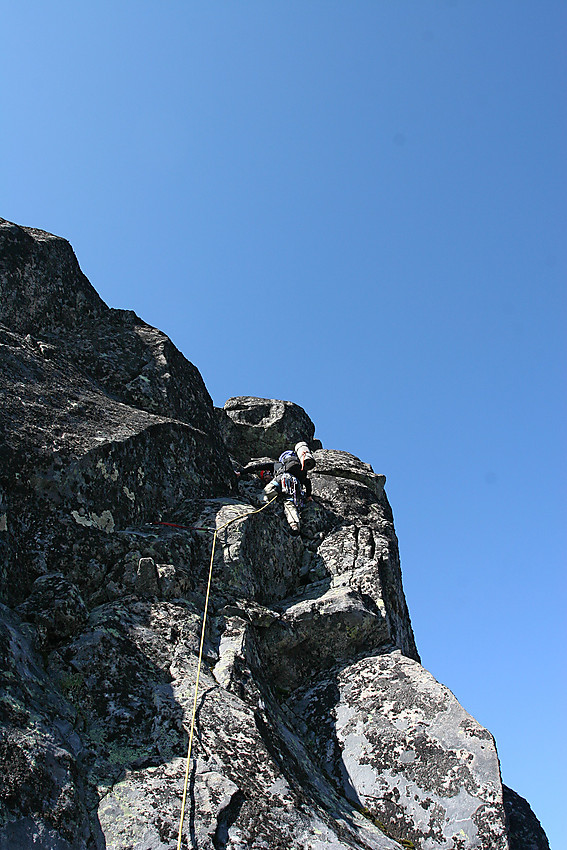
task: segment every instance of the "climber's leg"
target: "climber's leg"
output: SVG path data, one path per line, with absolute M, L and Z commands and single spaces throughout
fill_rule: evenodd
M 295 505 L 292 499 L 284 499 L 284 512 L 291 531 L 293 535 L 298 535 L 300 531 L 300 517 L 298 508 Z

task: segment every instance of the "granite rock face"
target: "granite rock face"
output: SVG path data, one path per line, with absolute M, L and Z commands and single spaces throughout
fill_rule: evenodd
M 398 839 L 409 838 L 423 850 L 438 848 L 475 847 L 508 848 L 508 842 L 497 753 L 493 739 L 458 703 L 454 696 L 417 663 L 395 650 L 384 655 L 368 657 L 344 666 L 337 675 L 319 681 L 316 685 L 297 689 L 288 701 L 302 729 L 306 728 L 314 750 L 320 753 L 321 767 L 342 786 L 345 796 L 371 812 L 390 826 L 390 830 Z M 334 741 L 333 749 L 327 746 L 329 740 Z
M 420 664 L 403 590 L 397 542 L 383 477 L 348 452 L 322 449 L 306 411 L 290 402 L 239 396 L 215 412 L 199 373 L 165 336 L 130 312 L 108 309 L 82 274 L 69 244 L 55 236 L 1 221 L 0 226 L 0 612 L 0 850 L 173 850 L 177 843 L 189 729 L 213 531 L 239 518 L 218 533 L 181 846 L 233 850 L 393 850 L 398 847 L 452 850 L 545 850 L 548 842 L 527 803 L 502 785 L 494 740 Z M 308 440 L 318 464 L 311 475 L 315 500 L 304 507 L 300 537 L 291 537 L 279 502 L 258 513 L 261 481 L 237 481 L 231 464 L 277 455 L 301 439 Z

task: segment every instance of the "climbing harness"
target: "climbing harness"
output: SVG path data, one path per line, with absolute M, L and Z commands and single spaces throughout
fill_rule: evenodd
M 283 473 L 279 478 L 282 493 L 286 494 L 292 499 L 295 506 L 299 508 L 301 507 L 303 503 L 304 489 L 296 477 L 288 473 Z
M 216 542 L 218 533 L 237 521 L 245 519 L 264 510 L 276 499 L 277 495 L 268 502 L 258 509 L 241 514 L 233 518 L 219 528 L 214 530 L 204 610 L 196 678 L 187 757 L 179 828 L 177 850 L 181 850 L 182 835 L 189 779 L 190 763 L 197 705 L 198 692 L 207 616 L 214 558 Z M 211 531 L 214 529 L 205 529 Z

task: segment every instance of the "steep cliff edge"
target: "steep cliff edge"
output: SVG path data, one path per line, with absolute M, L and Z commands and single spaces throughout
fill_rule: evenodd
M 69 244 L 56 236 L 0 221 L 0 647 L 3 685 L 0 700 L 0 850 L 172 850 L 176 845 L 201 622 L 212 536 L 210 530 L 245 512 L 249 518 L 221 532 L 216 556 L 183 839 L 183 847 L 245 850 L 439 848 L 443 850 L 549 848 L 544 834 L 526 802 L 502 785 L 494 740 L 420 664 L 403 590 L 397 542 L 383 477 L 348 452 L 324 449 L 306 412 L 290 402 L 239 396 L 215 411 L 200 374 L 165 336 L 130 312 L 107 308 L 82 273 Z M 291 537 L 279 503 L 255 515 L 261 484 L 256 480 L 238 483 L 232 468 L 253 458 L 273 457 L 298 439 L 308 439 L 318 464 L 312 474 L 314 501 L 304 509 L 301 536 Z

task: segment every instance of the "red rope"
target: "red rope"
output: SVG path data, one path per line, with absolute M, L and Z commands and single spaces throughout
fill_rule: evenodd
M 157 522 L 152 524 L 155 525 L 164 526 L 183 529 L 187 530 L 204 531 L 212 531 L 215 529 L 211 529 L 202 527 L 188 526 L 174 523 L 164 522 Z

